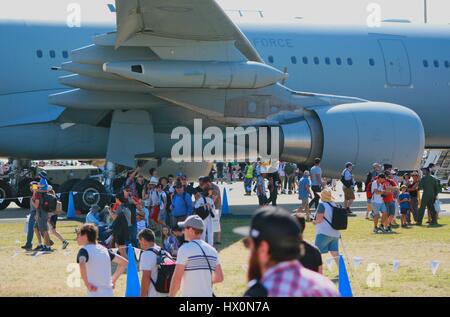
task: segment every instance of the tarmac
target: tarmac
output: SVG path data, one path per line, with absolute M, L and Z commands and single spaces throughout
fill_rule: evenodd
M 245 196 L 244 193 L 243 181 L 236 181 L 238 182 L 219 184 L 223 194 L 223 189 L 226 187 L 230 213 L 234 216 L 251 216 L 258 208 L 258 200 L 256 194 L 254 193 L 250 196 Z M 0 223 L 7 223 L 24 222 L 30 210 L 20 208 L 12 202 L 11 205 L 6 209 L 0 212 Z M 299 202 L 297 194 L 281 194 L 283 195 L 278 195 L 277 204 L 282 207 L 290 211 L 293 211 L 298 208 Z M 358 217 L 364 217 L 367 208 L 366 193 L 355 193 L 356 199 L 352 205 L 352 210 Z M 439 196 L 441 203 L 442 212 L 438 216 L 450 216 L 450 193 L 441 193 Z M 339 181 L 333 194 L 337 203 L 343 204 L 344 197 L 342 190 L 342 186 Z

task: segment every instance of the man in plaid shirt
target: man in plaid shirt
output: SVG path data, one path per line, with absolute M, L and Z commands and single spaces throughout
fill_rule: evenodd
M 326 277 L 303 267 L 299 261 L 300 255 L 301 232 L 300 225 L 290 213 L 282 208 L 264 207 L 259 210 L 252 219 L 249 236 L 244 241 L 245 246 L 251 251 L 248 272 L 249 288 L 244 296 L 257 297 L 338 297 L 339 293 L 335 285 Z

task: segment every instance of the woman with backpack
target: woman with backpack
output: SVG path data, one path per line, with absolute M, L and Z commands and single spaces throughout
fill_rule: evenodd
M 212 198 L 213 192 L 212 188 L 206 188 L 204 192 L 202 188 L 198 187 L 195 192 L 194 214 L 199 215 L 202 219 L 205 225 L 205 229 L 202 233 L 202 239 L 212 246 L 214 245 L 214 234 L 212 220 L 212 215 L 214 208 L 215 210 L 214 202 Z
M 326 187 L 321 193 L 321 200 L 317 209 L 314 223 L 316 224 L 316 233 L 315 244 L 321 253 L 321 254 L 325 254 L 329 252 L 333 256 L 338 266 L 339 256 L 339 247 L 338 245 L 340 236 L 340 232 L 332 227 L 332 226 L 334 207 L 338 207 L 337 206 L 334 201 L 334 198 L 330 189 Z

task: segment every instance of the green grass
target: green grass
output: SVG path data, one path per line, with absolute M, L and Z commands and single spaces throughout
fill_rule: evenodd
M 342 233 L 348 261 L 347 266 L 353 290 L 355 296 L 450 296 L 450 217 L 444 217 L 439 221 L 444 225 L 438 228 L 416 227 L 409 229 L 396 229 L 397 234 L 387 235 L 376 235 L 371 233 L 372 223 L 359 217 L 350 219 L 349 229 Z M 72 288 L 67 286 L 67 280 L 70 275 L 67 271 L 68 265 L 75 263 L 75 259 L 78 248 L 76 244 L 74 230 L 80 224 L 68 221 L 58 223 L 58 229 L 71 243 L 66 251 L 60 250 L 60 242 L 55 240 L 57 251 L 36 257 L 31 256 L 21 251 L 20 246 L 24 243 L 23 224 L 7 223 L 0 224 L 0 274 L 2 278 L 0 284 L 0 296 L 82 296 L 86 293 L 84 287 Z M 250 217 L 231 217 L 223 217 L 223 243 L 220 247 L 220 258 L 225 275 L 225 281 L 214 288 L 217 296 L 241 296 L 246 289 L 246 267 L 249 254 L 240 241 L 241 237 L 231 231 L 236 227 L 249 225 Z M 369 263 L 374 263 L 379 266 L 381 287 L 369 287 L 366 282 L 370 274 L 367 270 Z M 119 281 L 115 291 L 116 296 L 122 296 L 125 291 L 125 274 Z M 308 223 L 305 236 L 308 241 L 314 241 L 314 226 Z M 430 267 L 432 259 L 441 261 L 437 274 L 433 277 Z M 351 264 L 354 256 L 362 257 L 363 261 L 360 267 L 356 269 Z M 324 266 L 324 273 L 334 280 L 337 276 L 336 265 L 331 272 Z M 397 273 L 392 272 L 392 260 L 400 260 L 400 267 Z M 323 255 L 324 262 L 330 255 Z

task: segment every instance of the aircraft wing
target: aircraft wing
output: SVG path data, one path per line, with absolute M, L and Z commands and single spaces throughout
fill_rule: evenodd
M 262 59 L 246 37 L 241 31 L 214 0 L 116 0 L 117 34 L 116 32 L 115 47 L 117 48 L 124 45 L 128 40 L 133 39 L 136 35 L 141 34 L 151 35 L 157 37 L 183 40 L 225 42 L 233 41 L 238 50 L 250 61 L 258 62 L 262 62 Z M 154 44 L 154 40 L 147 44 Z

